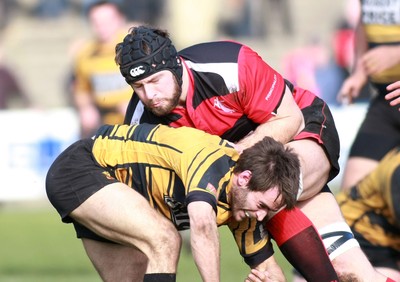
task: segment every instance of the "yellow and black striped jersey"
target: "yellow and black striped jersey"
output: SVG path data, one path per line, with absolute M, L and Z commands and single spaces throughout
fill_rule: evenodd
M 391 1 L 361 1 L 362 6 L 362 17 L 361 19 L 366 33 L 366 37 L 370 48 L 381 45 L 400 45 L 400 0 L 393 0 Z M 377 74 L 373 75 L 371 78 L 373 82 L 380 83 L 388 83 L 400 80 L 400 64 L 398 64 L 393 67 Z
M 100 111 L 102 118 L 102 124 L 106 123 L 113 124 L 122 124 L 125 116 L 120 112 L 119 107 L 129 102 L 133 92 L 132 88 L 127 84 L 114 60 L 115 56 L 115 45 L 123 40 L 125 34 L 125 30 L 115 35 L 113 42 L 101 44 L 96 40 L 91 40 L 85 43 L 79 51 L 76 57 L 74 66 L 75 84 L 75 90 L 78 95 L 90 95 L 90 99 Z
M 217 225 L 228 225 L 232 231 L 241 253 L 244 256 L 258 252 L 269 244 L 269 240 L 263 229 L 262 224 L 254 220 L 245 220 L 241 222 L 234 222 L 231 212 L 228 194 L 231 188 L 231 177 L 233 168 L 239 156 L 238 152 L 225 140 L 196 129 L 187 127 L 174 128 L 163 125 L 140 124 L 131 126 L 126 125 L 104 126 L 100 128 L 94 138 L 93 155 L 98 164 L 108 170 L 111 176 L 133 188 L 145 197 L 153 207 L 173 222 L 178 230 L 189 229 L 189 221 L 187 206 L 192 201 L 206 201 L 215 209 L 217 216 Z
M 400 251 L 400 209 L 399 205 L 400 199 L 400 146 L 389 152 L 381 161 L 377 168 L 356 186 L 345 192 L 341 192 L 337 194 L 337 199 L 346 220 L 354 232 L 358 233 L 374 246 L 379 246 L 391 248 Z

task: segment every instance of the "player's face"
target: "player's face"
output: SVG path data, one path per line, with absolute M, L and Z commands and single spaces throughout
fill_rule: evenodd
M 178 84 L 174 75 L 168 70 L 164 70 L 156 73 L 135 83 L 131 85 L 135 92 L 146 108 L 147 108 L 157 116 L 162 116 L 170 113 L 174 108 L 178 106 L 181 93 L 181 88 Z
M 89 15 L 91 26 L 97 38 L 101 42 L 110 42 L 111 40 L 115 40 L 115 34 L 125 25 L 123 17 L 115 5 L 110 3 L 94 7 L 90 10 Z
M 278 188 L 272 188 L 267 191 L 263 192 L 253 192 L 246 188 L 240 187 L 233 187 L 231 191 L 232 195 L 231 202 L 231 207 L 233 215 L 236 221 L 241 221 L 247 218 L 254 218 L 261 222 L 270 212 L 276 212 L 282 207 L 280 206 L 281 200 L 281 196 L 278 197 Z

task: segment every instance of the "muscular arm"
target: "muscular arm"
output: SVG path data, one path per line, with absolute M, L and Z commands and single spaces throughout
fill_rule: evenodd
M 300 109 L 296 103 L 290 90 L 286 85 L 285 92 L 280 105 L 278 109 L 275 117 L 270 119 L 266 122 L 258 126 L 254 132 L 241 140 L 237 144 L 239 148 L 243 150 L 250 147 L 259 141 L 266 136 L 270 136 L 279 141 L 283 143 L 286 143 L 292 139 L 304 126 L 304 121 L 302 113 Z
M 361 65 L 361 59 L 368 50 L 368 46 L 367 39 L 364 26 L 361 20 L 361 15 L 360 18 L 357 24 L 355 31 L 355 35 L 354 56 L 354 61 L 353 72 L 359 71 L 363 71 L 363 69 Z
M 188 207 L 188 211 L 190 219 L 190 226 L 191 246 L 194 259 L 203 281 L 220 281 L 220 252 L 219 235 L 216 220 L 216 215 L 211 205 L 205 202 L 199 201 L 189 203 Z

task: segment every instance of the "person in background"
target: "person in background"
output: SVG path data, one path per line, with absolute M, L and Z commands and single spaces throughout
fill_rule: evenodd
M 120 0 L 127 19 L 129 21 L 145 23 L 153 26 L 157 26 L 163 18 L 164 16 L 167 3 L 165 0 Z
M 398 202 L 400 194 L 400 146 L 397 146 L 386 154 L 373 171 L 356 185 L 349 189 L 340 191 L 336 196 L 344 216 L 351 228 L 355 237 L 359 242 L 361 247 L 374 267 L 382 273 L 391 277 L 396 281 L 400 281 L 400 210 Z
M 115 50 L 115 46 L 121 39 L 126 32 L 127 28 L 127 23 L 124 15 L 118 3 L 113 1 L 95 1 L 91 0 L 86 4 L 85 11 L 91 28 L 93 32 L 94 37 L 81 44 L 75 55 L 71 84 L 73 96 L 72 100 L 77 109 L 81 125 L 81 137 L 91 136 L 100 125 L 105 123 L 112 124 L 122 123 L 127 104 L 132 94 L 130 87 L 121 78 L 118 68 L 114 62 Z
M 32 101 L 27 95 L 24 88 L 21 84 L 19 79 L 16 74 L 13 70 L 5 61 L 4 55 L 0 47 L 0 110 L 4 110 L 12 108 L 24 108 L 32 106 Z
M 330 51 L 320 38 L 316 36 L 309 39 L 305 46 L 295 49 L 287 53 L 283 59 L 283 76 L 295 85 L 309 90 L 325 101 L 328 105 L 332 106 L 337 104 L 336 100 L 336 96 L 344 79 L 343 73 L 333 58 L 333 56 Z
M 396 147 L 381 160 L 376 169 L 357 184 L 350 189 L 340 191 L 336 196 L 345 219 L 364 252 L 373 266 L 380 272 L 390 277 L 396 281 L 400 281 L 400 227 L 400 215 L 396 208 L 396 198 L 400 191 L 400 187 L 398 184 L 400 181 L 400 147 Z M 397 106 L 400 102 L 400 80 L 387 86 L 387 90 L 390 91 L 384 98 L 389 101 L 391 106 Z M 295 271 L 294 282 L 300 282 L 305 281 Z
M 355 237 L 360 243 L 361 247 L 374 267 L 382 273 L 391 277 L 396 281 L 400 281 L 400 211 L 398 207 L 397 199 L 400 192 L 400 147 L 397 146 L 387 153 L 372 172 L 354 186 L 349 189 L 340 191 L 336 196 L 344 216 L 347 222 L 350 226 Z M 385 100 L 390 101 L 389 105 L 395 107 L 400 104 L 400 80 L 390 84 L 386 88 L 389 93 L 385 95 Z
M 396 108 L 390 106 L 385 99 L 388 85 L 400 79 L 400 0 L 393 1 L 361 1 L 361 12 L 355 34 L 355 54 L 352 74 L 345 80 L 338 94 L 338 100 L 344 104 L 352 103 L 366 83 L 370 81 L 370 88 L 374 89 L 365 118 L 359 129 L 351 148 L 343 175 L 341 187 L 342 190 L 350 189 L 373 170 L 385 154 L 400 143 L 400 115 Z

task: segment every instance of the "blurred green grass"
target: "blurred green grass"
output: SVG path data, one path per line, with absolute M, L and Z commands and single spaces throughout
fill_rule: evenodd
M 86 255 L 80 240 L 76 239 L 74 230 L 72 225 L 62 224 L 57 213 L 46 203 L 30 203 L 4 204 L 0 205 L 0 240 L 1 244 L 0 257 L 0 281 L 5 282 L 55 282 L 97 282 L 101 281 Z M 238 253 L 237 248 L 227 227 L 220 227 L 221 247 L 221 281 L 243 281 L 250 271 Z M 177 278 L 177 282 L 190 281 L 196 282 L 201 280 L 190 253 L 183 247 L 179 265 Z M 277 258 L 283 268 L 289 282 L 292 278 L 291 267 L 284 259 L 276 248 Z

